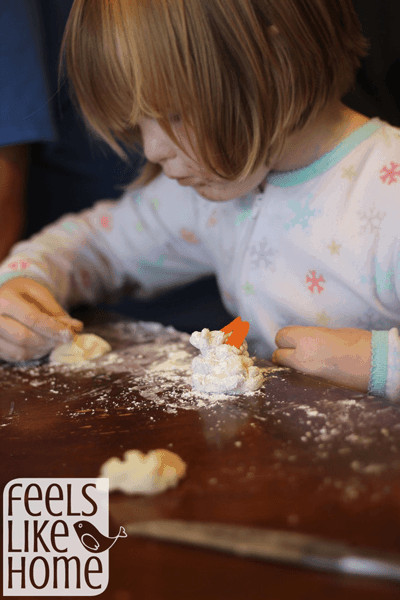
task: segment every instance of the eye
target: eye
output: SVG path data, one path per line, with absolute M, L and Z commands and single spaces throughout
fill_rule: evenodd
M 82 523 L 79 523 L 78 527 L 79 525 L 79 528 L 82 528 L 83 524 L 82 526 Z

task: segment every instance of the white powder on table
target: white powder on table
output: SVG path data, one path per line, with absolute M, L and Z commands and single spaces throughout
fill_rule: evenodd
M 245 340 L 240 348 L 225 343 L 229 335 L 221 331 L 214 331 L 204 328 L 201 332 L 195 331 L 190 338 L 190 343 L 201 351 L 201 356 L 195 357 L 192 362 L 192 385 L 194 389 L 203 392 L 235 395 L 257 390 L 261 387 L 263 380 L 262 370 L 255 366 L 247 350 L 247 344 Z

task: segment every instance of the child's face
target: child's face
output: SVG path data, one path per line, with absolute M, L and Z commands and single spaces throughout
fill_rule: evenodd
M 232 181 L 225 180 L 209 172 L 193 154 L 189 139 L 181 122 L 177 119 L 171 119 L 171 123 L 174 133 L 184 149 L 179 148 L 165 132 L 155 119 L 144 117 L 139 120 L 138 125 L 142 135 L 144 154 L 150 162 L 159 164 L 167 177 L 177 180 L 180 185 L 193 187 L 202 197 L 212 201 L 227 201 L 248 194 L 263 182 L 268 172 L 268 167 L 261 167 L 245 179 Z

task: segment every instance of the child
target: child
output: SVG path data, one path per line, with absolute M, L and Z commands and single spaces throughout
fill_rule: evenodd
M 90 127 L 120 153 L 122 145 L 141 144 L 148 161 L 138 188 L 127 191 L 119 202 L 101 201 L 92 209 L 67 215 L 30 240 L 16 245 L 0 269 L 0 356 L 10 362 L 42 356 L 83 324 L 71 320 L 65 310 L 76 304 L 103 301 L 123 292 L 145 297 L 215 271 L 226 308 L 252 323 L 249 336 L 253 351 L 278 363 L 361 390 L 400 399 L 400 342 L 396 326 L 400 315 L 398 270 L 400 249 L 397 227 L 400 215 L 400 131 L 376 119 L 370 120 L 339 102 L 351 85 L 365 46 L 350 0 L 153 0 L 75 0 L 65 38 L 66 65 L 77 100 Z

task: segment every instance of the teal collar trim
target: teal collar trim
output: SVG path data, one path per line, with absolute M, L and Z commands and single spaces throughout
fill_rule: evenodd
M 268 174 L 267 183 L 279 187 L 288 187 L 298 185 L 310 180 L 324 173 L 338 163 L 360 144 L 374 133 L 375 131 L 383 126 L 383 122 L 378 118 L 373 118 L 353 132 L 331 151 L 327 153 L 317 160 L 304 168 L 284 172 L 272 171 Z

